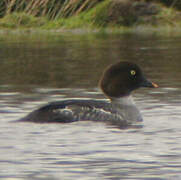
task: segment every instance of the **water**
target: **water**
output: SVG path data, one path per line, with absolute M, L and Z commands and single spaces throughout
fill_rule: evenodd
M 12 179 L 15 180 L 28 180 L 61 179 L 65 180 L 76 179 L 88 180 L 107 179 L 115 180 L 122 179 L 181 179 L 181 109 L 180 105 L 181 99 L 181 85 L 180 80 L 181 74 L 180 70 L 181 64 L 181 41 L 179 36 L 161 36 L 151 35 L 129 34 L 122 35 L 118 34 L 64 34 L 36 35 L 25 33 L 26 34 L 0 35 L 0 122 L 0 178 L 6 180 Z M 44 124 L 22 123 L 11 123 L 27 114 L 41 105 L 51 101 L 59 100 L 69 97 L 90 97 L 103 99 L 104 97 L 97 87 L 98 80 L 104 68 L 119 60 L 123 60 L 135 62 L 142 67 L 147 77 L 156 83 L 159 84 L 160 88 L 154 89 L 140 89 L 133 93 L 134 98 L 144 118 L 141 128 L 120 129 L 103 123 L 87 122 L 77 122 L 69 124 Z

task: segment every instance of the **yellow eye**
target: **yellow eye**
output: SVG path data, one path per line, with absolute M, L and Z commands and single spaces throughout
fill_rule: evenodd
M 136 71 L 135 70 L 131 70 L 130 72 L 132 76 L 133 74 L 133 77 L 136 73 Z

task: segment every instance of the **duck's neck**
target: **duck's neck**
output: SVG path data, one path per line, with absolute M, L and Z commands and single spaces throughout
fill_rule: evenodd
M 114 104 L 126 105 L 127 106 L 134 105 L 135 104 L 133 99 L 131 95 L 127 96 L 121 97 L 120 98 L 110 97 L 111 102 Z

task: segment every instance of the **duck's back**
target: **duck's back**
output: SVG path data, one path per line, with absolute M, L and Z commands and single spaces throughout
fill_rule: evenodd
M 87 120 L 96 121 L 102 121 L 113 122 L 113 124 L 127 125 L 129 123 L 128 119 L 132 118 L 134 118 L 130 116 L 130 112 L 133 112 L 132 116 L 135 116 L 135 119 L 138 119 L 137 114 L 139 113 L 137 109 L 130 109 L 130 107 L 127 109 L 129 109 L 127 113 L 126 107 L 121 105 L 117 106 L 108 101 L 104 100 L 76 99 L 72 99 L 70 100 L 66 100 L 54 102 L 48 104 L 34 111 L 25 117 L 21 119 L 20 120 L 20 121 L 24 121 L 42 123 L 70 123 L 70 122 Z

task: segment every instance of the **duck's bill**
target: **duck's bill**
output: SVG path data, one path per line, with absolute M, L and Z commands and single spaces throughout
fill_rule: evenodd
M 141 87 L 147 87 L 154 88 L 158 88 L 158 85 L 157 84 L 150 81 L 146 79 L 144 79 L 141 84 Z
M 155 83 L 152 82 L 153 89 L 154 88 L 158 88 L 159 86 Z

